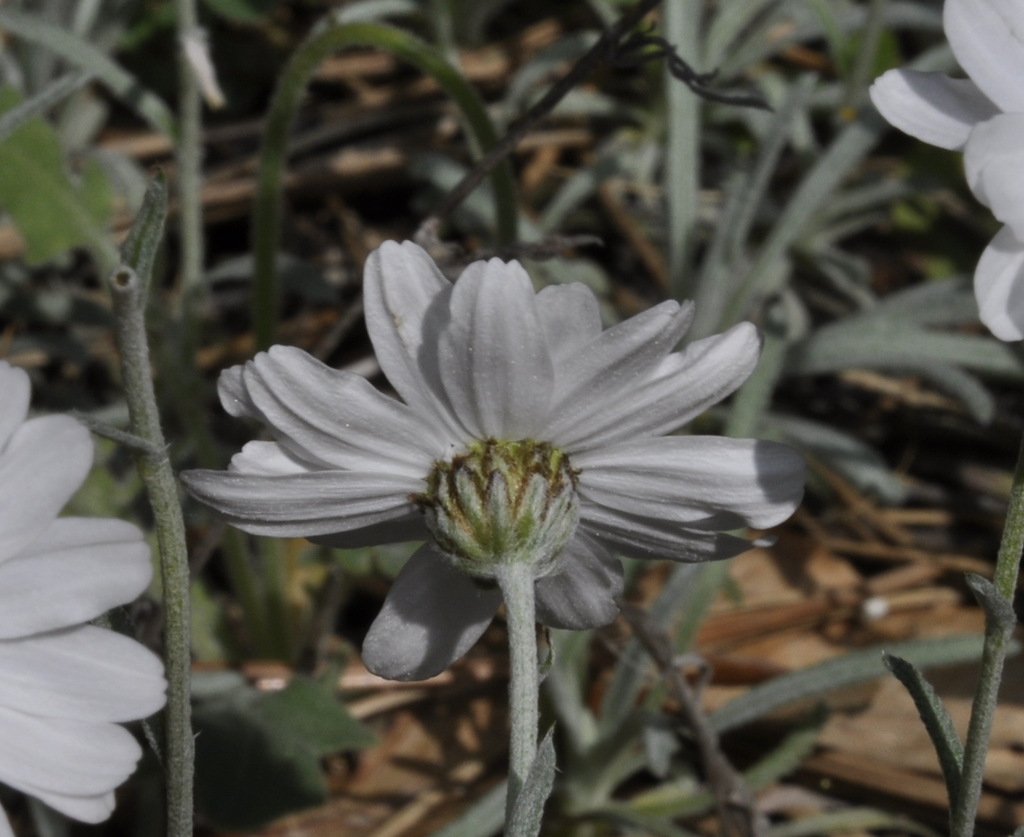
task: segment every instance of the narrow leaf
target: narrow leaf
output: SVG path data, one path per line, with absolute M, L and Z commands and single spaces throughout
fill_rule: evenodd
M 433 833 L 432 837 L 491 837 L 501 831 L 504 821 L 505 798 L 507 791 L 507 781 L 498 783 L 458 818 L 438 831 Z
M 89 73 L 74 72 L 60 77 L 54 81 L 37 94 L 15 106 L 0 116 L 0 143 L 6 140 L 20 127 L 33 117 L 40 115 L 72 93 L 84 86 L 92 77 Z
M 127 106 L 145 118 L 153 128 L 168 137 L 176 136 L 176 126 L 173 114 L 164 102 L 119 65 L 94 46 L 81 38 L 44 20 L 40 15 L 21 12 L 6 5 L 0 7 L 0 28 L 17 37 L 55 53 L 62 59 L 92 74 Z
M 543 818 L 544 806 L 553 786 L 555 767 L 555 753 L 552 727 L 545 736 L 541 743 L 522 788 L 517 797 L 505 831 L 506 837 L 535 837 L 539 833 Z
M 914 822 L 905 816 L 870 808 L 854 807 L 808 816 L 773 827 L 767 833 L 767 837 L 817 837 L 824 834 L 835 835 L 851 832 L 856 833 L 863 833 L 869 830 L 880 829 L 920 837 L 939 837 L 938 833 L 933 830 Z
M 883 657 L 885 665 L 904 686 L 911 695 L 935 749 L 946 784 L 950 805 L 958 798 L 963 762 L 963 746 L 945 706 L 930 684 L 914 665 L 899 657 L 886 653 Z
M 882 658 L 883 653 L 895 654 L 921 667 L 949 665 L 976 660 L 980 657 L 984 637 L 977 635 L 964 635 L 898 642 L 887 646 L 872 646 L 817 665 L 775 678 L 752 689 L 728 703 L 711 716 L 710 721 L 715 730 L 720 733 L 762 717 L 783 706 L 810 697 L 816 697 L 838 688 L 864 682 L 884 675 L 886 671 Z
M 152 276 L 153 264 L 162 239 L 163 229 L 168 210 L 168 196 L 165 176 L 159 171 L 151 180 L 140 209 L 121 250 L 122 262 L 134 269 L 142 284 L 144 295 L 148 290 Z
M 813 752 L 821 729 L 828 716 L 820 707 L 806 721 L 788 734 L 778 746 L 743 773 L 745 784 L 752 789 L 757 790 L 772 784 L 793 771 Z M 672 818 L 688 818 L 698 816 L 711 810 L 715 804 L 715 798 L 709 790 L 702 789 L 695 792 L 687 786 L 665 782 L 649 791 L 637 795 L 628 803 L 631 810 L 644 816 Z
M 979 604 L 984 610 L 992 625 L 987 625 L 987 631 L 993 631 L 1009 636 L 1013 631 L 1016 625 L 1016 616 L 1013 606 L 997 589 L 991 581 L 976 573 L 966 573 L 965 580 Z

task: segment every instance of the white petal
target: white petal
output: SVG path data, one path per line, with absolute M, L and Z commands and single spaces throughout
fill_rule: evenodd
M 250 475 L 233 472 L 195 470 L 180 474 L 180 479 L 191 494 L 205 504 L 217 510 L 229 522 L 248 533 L 281 537 L 307 537 L 348 531 L 410 515 L 414 507 L 408 497 L 423 490 L 425 482 L 396 475 L 332 470 L 281 476 Z
M 600 541 L 610 550 L 633 558 L 667 560 L 688 563 L 727 559 L 755 547 L 755 542 L 723 533 L 698 531 L 659 521 L 641 518 L 612 509 L 594 506 L 589 511 L 587 519 L 581 523 L 581 529 Z
M 148 586 L 152 573 L 148 547 L 140 530 L 130 524 L 113 519 L 59 518 L 25 551 L 0 565 L 0 638 L 6 639 L 86 622 L 114 607 L 134 600 Z
M 538 432 L 538 437 L 553 441 L 558 440 L 589 415 L 599 413 L 620 400 L 622 390 L 651 375 L 663 358 L 676 346 L 692 320 L 692 302 L 682 306 L 673 301 L 666 301 L 605 331 L 556 368 L 555 397 L 548 426 Z
M 950 150 L 962 150 L 973 127 L 1000 112 L 998 107 L 987 98 L 970 79 L 954 79 L 942 74 L 894 68 L 875 80 L 869 90 L 872 101 L 884 118 L 898 129 L 924 142 Z
M 780 523 L 791 515 L 802 497 L 805 469 L 801 455 L 786 445 L 766 441 L 695 436 L 675 436 L 631 442 L 583 453 L 572 460 L 580 472 L 581 519 L 588 519 L 590 503 L 646 518 L 667 521 L 698 529 L 730 529 L 745 525 L 762 528 Z
M 414 509 L 408 515 L 354 530 L 309 537 L 312 542 L 336 548 L 355 549 L 387 544 L 427 540 L 429 536 L 423 515 L 418 509 Z
M 67 416 L 47 416 L 27 421 L 15 430 L 0 457 L 0 562 L 16 554 L 38 536 L 54 520 L 61 509 L 83 482 L 91 466 L 93 453 L 92 443 L 88 431 L 75 420 Z
M 5 361 L 0 361 L 0 431 L 0 453 L 16 428 L 26 419 L 31 396 L 31 387 L 29 377 L 23 369 L 13 367 Z
M 276 476 L 305 473 L 319 469 L 311 463 L 298 459 L 287 451 L 283 450 L 278 442 L 252 441 L 245 444 L 241 450 L 232 457 L 229 467 L 231 471 L 249 475 Z
M 623 391 L 618 401 L 581 418 L 577 425 L 552 438 L 552 442 L 571 453 L 643 436 L 661 435 L 682 426 L 730 394 L 745 381 L 756 365 L 760 352 L 761 340 L 756 328 L 751 323 L 741 323 L 724 333 L 696 341 L 683 352 L 671 354 L 661 362 L 652 376 Z
M 615 558 L 611 557 L 603 545 L 578 531 L 559 559 L 559 569 L 557 573 L 538 579 L 535 583 L 537 620 L 547 626 L 564 629 L 581 630 L 605 625 L 617 618 L 619 611 L 616 598 L 622 594 L 624 583 L 622 564 Z
M 987 205 L 998 219 L 1012 227 L 1020 238 L 1024 235 L 1024 113 L 1000 114 L 978 125 L 972 132 L 965 148 L 964 164 L 969 185 L 980 201 Z
M 141 754 L 141 749 L 131 734 L 117 724 L 84 722 L 35 716 L 0 706 L 0 779 L 4 783 L 37 797 L 46 792 L 80 796 L 103 794 L 118 786 L 131 774 Z
M 536 306 L 544 331 L 549 352 L 556 365 L 570 356 L 601 334 L 602 324 L 599 304 L 591 289 L 581 283 L 571 283 L 563 285 L 554 285 L 543 288 L 537 295 Z
M 518 263 L 493 259 L 469 265 L 456 283 L 451 300 L 451 319 L 442 333 L 438 346 L 442 380 L 450 402 L 463 425 L 479 438 L 524 438 L 533 436 L 547 417 L 554 374 L 544 332 L 536 307 L 536 296 L 529 276 Z
M 421 418 L 416 417 L 407 406 L 378 392 L 367 380 L 353 373 L 331 369 L 307 353 L 295 347 L 275 346 L 245 365 L 242 375 L 247 395 L 286 450 L 296 457 L 330 467 L 369 470 L 416 476 L 424 475 L 435 460 L 446 452 L 446 442 Z
M 983 92 L 1004 111 L 1024 111 L 1024 92 L 1019 81 L 1024 70 L 1024 16 L 1020 0 L 946 0 L 944 7 L 944 30 L 959 64 Z
M 444 427 L 454 439 L 464 440 L 468 434 L 455 418 L 443 390 L 436 352 L 439 333 L 448 320 L 448 302 L 452 286 L 423 249 L 411 242 L 396 243 L 388 241 L 370 255 L 365 265 L 363 286 L 366 324 L 378 361 L 388 380 L 401 397 L 417 414 L 432 418 L 439 427 Z
M 248 417 L 266 423 L 265 418 L 252 402 L 245 384 L 244 375 L 245 364 L 241 364 L 222 371 L 218 379 L 218 396 L 223 407 L 228 414 L 237 417 Z
M 15 837 L 14 833 L 9 820 L 4 810 L 0 807 L 0 837 Z
M 485 585 L 452 566 L 432 545 L 426 544 L 411 557 L 396 578 L 381 610 L 364 641 L 362 655 L 368 669 L 379 676 L 394 680 L 416 680 L 429 678 L 439 673 L 467 652 L 490 623 L 501 601 L 501 595 L 496 585 Z
M 0 640 L 0 706 L 45 718 L 100 722 L 124 722 L 148 717 L 164 706 L 166 685 L 161 661 L 138 642 L 112 631 L 88 625 L 14 640 Z
M 1006 341 L 1024 340 L 1024 246 L 1017 239 L 1010 227 L 1004 227 L 995 237 L 985 250 L 976 268 L 974 279 L 974 286 L 982 321 L 998 339 Z
M 66 816 L 79 821 L 93 824 L 102 822 L 109 818 L 115 807 L 116 798 L 112 790 L 106 793 L 86 796 L 71 795 L 44 791 L 36 789 L 32 794 L 50 807 Z

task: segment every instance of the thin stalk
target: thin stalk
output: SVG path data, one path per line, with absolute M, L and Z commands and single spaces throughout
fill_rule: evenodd
M 497 580 L 504 596 L 510 653 L 510 757 L 508 789 L 506 799 L 506 823 L 510 819 L 517 798 L 525 782 L 537 753 L 537 736 L 539 724 L 539 679 L 533 566 L 525 563 L 514 563 L 502 567 Z
M 185 40 L 197 37 L 198 23 L 195 0 L 176 0 L 176 24 L 178 40 L 178 79 L 179 85 L 178 114 L 179 134 L 176 149 L 178 198 L 182 254 L 180 291 L 178 304 L 187 316 L 200 287 L 204 257 L 203 227 L 201 197 L 202 181 L 202 103 L 201 92 L 197 77 L 186 56 Z
M 453 10 L 453 4 L 448 0 L 431 0 L 430 5 L 431 20 L 435 38 L 436 45 L 451 65 L 456 68 L 460 68 L 460 60 L 455 33 Z
M 684 85 L 677 83 L 666 65 L 665 78 L 667 103 L 666 186 L 667 193 L 669 278 L 672 297 L 677 299 L 692 298 L 696 292 L 693 285 L 696 274 L 691 268 L 697 225 L 700 184 L 699 180 L 701 101 Z M 680 55 L 697 65 L 700 45 L 701 15 L 702 2 L 695 0 L 675 0 L 664 7 L 664 26 L 666 39 L 676 47 Z
M 997 609 L 988 607 L 986 611 L 986 629 L 979 676 L 966 738 L 959 794 L 953 805 L 951 820 L 951 837 L 971 837 L 974 830 L 991 730 L 998 699 L 998 692 L 1013 625 L 1011 619 L 1000 619 Z M 998 554 L 994 578 L 995 593 L 1002 598 L 1011 614 L 1024 542 L 1024 438 L 1022 438 L 1011 490 L 1006 521 Z
M 193 830 L 193 790 L 194 744 L 191 723 L 190 688 L 190 584 L 185 531 L 175 478 L 166 450 L 151 374 L 145 324 L 142 285 L 136 272 L 123 265 L 111 276 L 110 285 L 122 363 L 122 372 L 133 434 L 149 442 L 148 450 L 136 452 L 138 466 L 154 513 L 163 585 L 165 620 L 165 664 L 168 683 L 164 754 L 167 788 L 167 837 L 191 837 Z

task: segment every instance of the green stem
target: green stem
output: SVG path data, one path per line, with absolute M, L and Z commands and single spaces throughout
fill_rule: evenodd
M 692 298 L 695 293 L 693 284 L 696 273 L 690 268 L 696 233 L 700 193 L 699 173 L 700 165 L 701 100 L 665 70 L 665 80 L 667 104 L 666 183 L 668 219 L 668 245 L 670 292 L 674 299 Z M 696 0 L 674 0 L 664 5 L 664 25 L 666 38 L 677 48 L 682 57 L 699 66 L 700 33 L 703 3 Z
M 506 822 L 510 819 L 517 798 L 525 782 L 537 753 L 537 737 L 539 725 L 539 679 L 533 566 L 525 563 L 513 563 L 502 567 L 496 579 L 504 596 L 510 653 L 510 758 L 508 790 L 506 800 Z
M 1015 594 L 1022 551 L 1024 547 L 1024 437 L 1022 439 L 1013 479 L 1005 525 L 994 576 L 994 594 L 1002 600 L 1002 607 L 986 606 L 986 628 L 979 675 L 966 738 L 959 794 L 953 805 L 951 817 L 951 837 L 972 837 L 982 786 L 985 764 L 1003 669 L 1014 626 L 1012 603 Z
M 280 77 L 268 112 L 261 152 L 253 214 L 253 242 L 254 260 L 253 317 L 257 349 L 266 349 L 274 343 L 277 303 L 276 260 L 279 238 L 281 185 L 287 153 L 287 140 L 297 110 L 312 74 L 326 57 L 339 50 L 356 46 L 372 46 L 386 51 L 412 64 L 435 80 L 459 108 L 471 133 L 477 157 L 499 141 L 494 126 L 479 95 L 460 73 L 448 63 L 439 51 L 404 31 L 378 23 L 350 23 L 329 26 L 317 31 L 296 50 Z M 499 242 L 507 244 L 515 240 L 518 216 L 515 180 L 507 160 L 492 175 Z
M 184 46 L 185 39 L 197 37 L 198 24 L 195 0 L 176 0 L 177 14 L 179 100 L 178 105 L 179 135 L 176 150 L 178 195 L 182 254 L 181 271 L 181 295 L 178 301 L 187 318 L 194 305 L 193 298 L 200 292 L 204 255 L 203 226 L 201 196 L 202 184 L 202 99 L 198 80 L 186 57 Z
M 151 374 L 145 325 L 142 287 L 138 276 L 130 267 L 122 266 L 111 276 L 110 287 L 116 320 L 124 383 L 133 433 L 150 443 L 151 450 L 137 454 L 137 462 L 154 514 L 162 575 L 165 619 L 165 662 L 168 685 L 164 755 L 167 778 L 167 837 L 191 837 L 193 830 L 193 782 L 194 744 L 191 723 L 190 688 L 190 584 L 185 529 L 174 476 L 161 427 Z

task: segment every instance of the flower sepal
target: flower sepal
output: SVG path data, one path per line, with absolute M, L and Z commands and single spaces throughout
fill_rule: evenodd
M 512 564 L 533 564 L 535 578 L 547 575 L 557 569 L 559 556 L 575 532 L 579 521 L 579 505 L 576 489 L 577 478 L 564 452 L 550 444 L 528 440 L 500 440 L 491 438 L 471 443 L 466 451 L 436 465 L 427 479 L 427 491 L 413 499 L 425 514 L 427 525 L 440 548 L 458 568 L 476 577 L 494 578 L 497 566 Z

